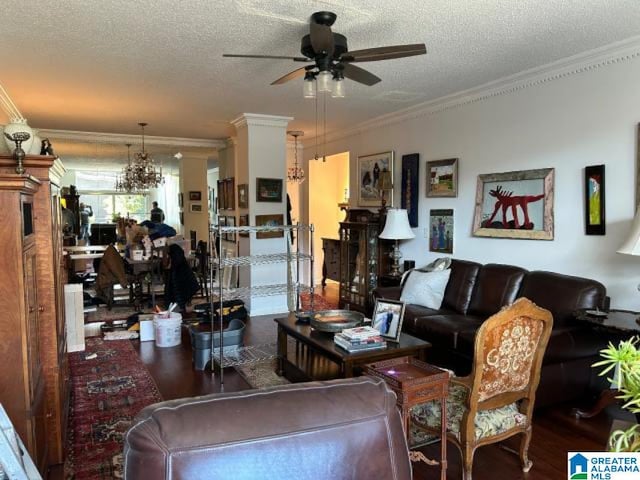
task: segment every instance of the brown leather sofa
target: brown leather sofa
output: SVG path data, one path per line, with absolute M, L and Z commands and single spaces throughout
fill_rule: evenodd
M 542 271 L 528 271 L 517 266 L 497 264 L 482 264 L 461 260 L 452 260 L 451 273 L 441 308 L 436 310 L 414 305 L 406 305 L 403 331 L 433 343 L 427 357 L 430 362 L 453 369 L 459 375 L 466 375 L 470 371 L 473 354 L 475 333 L 484 320 L 519 297 L 527 297 L 538 305 L 552 312 L 554 319 L 553 331 L 544 357 L 540 383 L 536 403 L 538 407 L 581 398 L 585 395 L 595 379 L 591 366 L 598 358 L 599 350 L 606 346 L 606 339 L 598 332 L 574 319 L 573 311 L 583 308 L 605 308 L 607 299 L 605 287 L 599 282 L 583 278 Z M 378 287 L 374 293 L 376 297 L 399 299 L 401 291 L 400 287 Z
M 212 395 L 158 403 L 142 410 L 125 436 L 125 479 L 180 479 L 199 480 L 234 479 L 290 479 L 303 480 L 378 479 L 408 480 L 412 476 L 407 446 L 395 396 L 382 380 L 366 377 L 280 386 L 266 389 Z

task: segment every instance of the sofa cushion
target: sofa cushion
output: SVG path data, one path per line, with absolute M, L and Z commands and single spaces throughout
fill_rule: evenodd
M 496 313 L 504 306 L 513 303 L 516 298 L 523 279 L 527 271 L 522 268 L 510 265 L 494 264 L 487 264 L 482 266 L 478 274 L 475 284 L 475 289 L 473 293 L 469 307 L 468 312 L 473 315 L 488 317 Z
M 455 314 L 437 315 L 417 318 L 414 322 L 412 334 L 441 347 L 457 349 L 458 333 L 466 331 L 475 331 L 482 323 L 483 319 L 469 315 Z
M 589 279 L 542 271 L 534 271 L 526 274 L 518 296 L 528 298 L 542 308 L 550 310 L 554 318 L 554 327 L 574 323 L 573 312 L 578 309 L 593 308 L 603 308 L 606 295 L 606 288 L 599 282 Z
M 415 271 L 410 273 L 403 287 L 400 300 L 406 303 L 418 305 L 429 308 L 440 309 L 444 295 L 451 273 L 450 269 L 442 271 L 425 272 Z
M 451 274 L 444 296 L 442 307 L 446 309 L 454 311 L 461 314 L 467 313 L 477 276 L 480 269 L 481 265 L 477 263 L 468 261 L 453 259 L 450 266 Z

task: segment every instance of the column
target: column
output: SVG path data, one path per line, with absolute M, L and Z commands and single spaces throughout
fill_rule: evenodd
M 185 156 L 180 161 L 180 191 L 183 195 L 183 215 L 184 221 L 183 230 L 183 234 L 186 240 L 190 238 L 190 231 L 195 231 L 197 240 L 203 240 L 208 242 L 208 210 L 207 159 L 202 159 L 188 158 Z M 190 199 L 190 192 L 200 192 L 200 200 Z

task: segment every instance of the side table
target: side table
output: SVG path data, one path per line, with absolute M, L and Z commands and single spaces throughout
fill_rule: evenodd
M 640 313 L 626 310 L 611 310 L 607 312 L 599 312 L 585 309 L 574 312 L 574 316 L 578 321 L 588 323 L 597 329 L 602 330 L 604 334 L 610 341 L 614 342 L 640 334 L 640 324 L 638 320 L 640 317 Z M 574 409 L 575 416 L 579 418 L 590 418 L 598 414 L 606 407 L 618 401 L 619 392 L 615 389 L 611 388 L 601 392 L 600 396 L 594 405 L 587 410 L 581 409 Z
M 410 411 L 413 406 L 438 399 L 441 403 L 441 458 L 440 462 L 441 480 L 446 480 L 447 459 L 446 452 L 447 437 L 446 406 L 446 399 L 448 395 L 450 374 L 446 371 L 411 357 L 402 357 L 369 364 L 365 366 L 364 371 L 368 375 L 383 379 L 397 395 L 397 404 L 400 411 L 409 447 L 411 442 L 410 425 Z M 423 460 L 431 464 L 437 464 L 437 462 L 428 461 L 421 452 L 409 452 L 412 460 Z

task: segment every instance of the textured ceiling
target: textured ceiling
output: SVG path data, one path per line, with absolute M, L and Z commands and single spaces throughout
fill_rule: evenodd
M 0 23 L 0 81 L 34 127 L 117 133 L 137 133 L 137 121 L 149 121 L 148 134 L 200 138 L 223 138 L 232 133 L 228 122 L 243 111 L 296 117 L 291 127 L 313 133 L 313 102 L 301 97 L 301 79 L 282 86 L 269 86 L 270 82 L 300 65 L 285 60 L 277 61 L 222 58 L 222 53 L 298 55 L 300 37 L 308 31 L 308 15 L 317 10 L 332 10 L 339 15 L 333 30 L 346 35 L 351 49 L 406 43 L 426 42 L 429 54 L 419 57 L 361 64 L 384 80 L 371 88 L 348 81 L 347 99 L 328 99 L 328 131 L 334 130 L 387 113 L 637 35 L 640 31 L 640 2 L 636 0 L 483 0 L 456 0 L 329 0 L 321 1 L 261 0 L 133 0 L 2 0 Z

